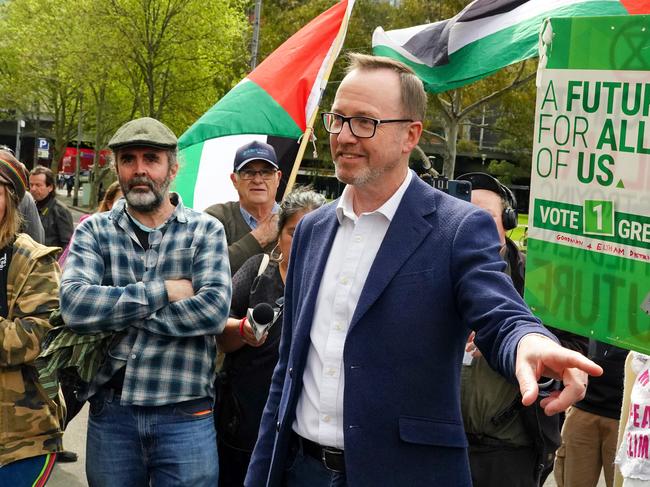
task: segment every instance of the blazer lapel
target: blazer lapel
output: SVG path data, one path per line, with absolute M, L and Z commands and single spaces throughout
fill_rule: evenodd
M 369 272 L 351 322 L 350 329 L 354 326 L 378 298 L 399 270 L 420 245 L 422 241 L 433 229 L 424 216 L 434 212 L 436 208 L 434 194 L 419 178 L 414 177 L 400 203 Z
M 299 336 L 304 331 L 309 335 L 319 289 L 324 271 L 339 224 L 336 214 L 336 200 L 325 208 L 321 217 L 313 226 L 306 242 L 298 250 L 303 252 L 305 265 L 300 281 L 301 285 L 306 288 L 300 292 L 303 307 L 301 311 L 301 318 L 298 324 L 303 326 L 295 331 Z

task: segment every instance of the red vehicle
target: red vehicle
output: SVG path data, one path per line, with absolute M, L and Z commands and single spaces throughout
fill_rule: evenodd
M 59 172 L 65 174 L 74 174 L 75 172 L 77 156 L 77 151 L 76 147 L 66 147 L 62 160 Z M 93 149 L 80 148 L 80 159 L 81 163 L 80 172 L 90 171 L 93 163 L 94 153 Z M 99 157 L 99 165 L 104 166 L 107 162 L 110 154 L 110 150 L 101 150 Z

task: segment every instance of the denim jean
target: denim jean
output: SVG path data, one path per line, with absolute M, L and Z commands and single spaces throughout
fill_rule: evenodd
M 115 397 L 109 392 L 101 391 L 90 399 L 90 411 L 88 425 L 86 455 L 86 474 L 90 487 L 138 487 L 150 485 L 157 487 L 177 486 L 214 487 L 218 481 L 218 459 L 215 431 L 210 399 L 157 407 L 120 406 L 119 397 Z
M 0 486 L 23 487 L 32 487 L 36 485 L 45 485 L 53 470 L 56 457 L 56 453 L 52 453 L 21 459 L 0 467 Z
M 290 449 L 288 468 L 285 472 L 284 477 L 284 487 L 347 487 L 347 485 L 345 473 L 340 473 L 334 472 L 326 468 L 322 462 L 304 453 L 300 447 L 295 446 Z

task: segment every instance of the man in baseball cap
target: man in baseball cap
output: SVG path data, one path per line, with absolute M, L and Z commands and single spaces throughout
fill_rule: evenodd
M 255 141 L 240 147 L 236 153 L 234 161 L 234 172 L 236 173 L 243 169 L 247 164 L 253 161 L 262 161 L 266 162 L 276 169 L 279 169 L 276 154 L 274 149 L 271 145 L 258 141 Z
M 238 148 L 235 156 L 231 180 L 239 195 L 239 201 L 217 204 L 207 208 L 206 212 L 219 220 L 225 227 L 231 270 L 233 275 L 249 257 L 264 252 L 269 253 L 277 242 L 278 235 L 277 224 L 277 212 L 279 208 L 276 197 L 281 178 L 281 173 L 274 148 L 269 144 L 258 141 L 253 141 Z
M 180 196 L 168 190 L 178 171 L 176 137 L 168 127 L 153 118 L 142 118 L 125 123 L 108 143 L 115 155 L 115 167 L 125 199 L 117 200 L 111 211 L 97 214 L 81 223 L 77 229 L 65 267 L 61 289 L 61 308 L 67 327 L 79 333 L 117 332 L 97 374 L 80 399 L 88 399 L 92 413 L 88 423 L 87 476 L 90 484 L 107 486 L 172 484 L 194 486 L 215 486 L 218 481 L 217 449 L 213 418 L 214 388 L 213 380 L 217 351 L 214 336 L 222 332 L 229 312 L 231 284 L 223 227 L 217 220 L 183 206 Z

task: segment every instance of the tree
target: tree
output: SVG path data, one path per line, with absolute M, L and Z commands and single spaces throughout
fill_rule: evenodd
M 529 61 L 503 70 L 490 77 L 468 86 L 442 94 L 430 94 L 428 115 L 424 125 L 428 132 L 444 142 L 443 173 L 451 178 L 454 174 L 458 138 L 461 125 L 468 123 L 484 106 L 503 113 L 493 128 L 505 134 L 510 145 L 528 147 L 532 128 L 530 110 L 508 109 L 514 103 L 523 102 L 524 97 L 509 96 L 519 89 L 529 87 L 524 92 L 535 94 L 531 81 L 537 63 Z M 358 0 L 355 4 L 342 54 L 350 51 L 371 53 L 371 34 L 378 25 L 387 30 L 403 28 L 449 18 L 458 13 L 469 2 L 462 0 L 452 0 L 444 2 L 432 2 L 428 0 L 404 0 L 394 7 L 390 2 L 379 2 L 371 0 Z M 332 1 L 279 0 L 264 4 L 262 16 L 261 53 L 266 56 L 301 26 L 332 5 Z M 330 106 L 336 89 L 343 76 L 344 60 L 342 55 L 334 66 L 321 106 Z M 316 128 L 321 156 L 328 160 L 330 152 L 325 148 L 326 135 L 317 123 Z M 534 108 L 534 104 L 528 97 L 525 102 Z
M 53 118 L 52 138 L 54 139 L 52 169 L 56 172 L 65 148 L 76 132 L 77 114 L 80 98 L 80 80 L 76 58 L 76 41 L 82 34 L 82 30 L 76 19 L 76 11 L 72 1 L 62 2 L 51 0 L 23 0 L 8 2 L 0 6 L 0 24 L 3 34 L 0 39 L 0 56 L 4 60 L 0 74 L 0 105 L 28 115 L 38 106 L 38 111 L 47 114 Z
M 526 61 L 518 65 L 506 68 L 489 77 L 467 86 L 444 93 L 428 95 L 430 108 L 427 127 L 434 130 L 441 129 L 443 134 L 434 133 L 438 139 L 444 141 L 443 164 L 443 174 L 450 178 L 454 178 L 457 147 L 460 129 L 463 124 L 470 123 L 470 119 L 485 107 L 491 108 L 500 114 L 495 129 L 503 133 L 509 130 L 509 141 L 514 145 L 528 146 L 532 129 L 530 112 L 523 110 L 521 105 L 515 105 L 511 102 L 517 98 L 509 95 L 520 90 L 533 94 L 532 103 L 529 97 L 526 101 L 534 108 L 534 86 L 531 82 L 536 69 L 536 62 Z M 462 10 L 470 2 L 462 0 L 454 0 L 443 2 L 432 2 L 424 0 L 403 0 L 398 13 L 382 26 L 387 30 L 404 28 L 450 18 Z M 508 108 L 518 106 L 513 110 Z M 520 97 L 519 102 L 525 101 Z M 524 139 L 527 143 L 521 144 Z
M 244 3 L 239 0 L 217 0 L 207 3 L 196 0 L 14 0 L 0 4 L 0 26 L 3 32 L 0 44 L 0 107 L 27 114 L 36 110 L 45 116 L 53 118 L 53 128 L 49 135 L 54 141 L 52 169 L 56 172 L 65 147 L 77 136 L 78 120 L 82 120 L 84 141 L 94 143 L 96 150 L 93 171 L 96 175 L 91 202 L 95 199 L 97 186 L 102 178 L 97 151 L 104 147 L 112 134 L 124 121 L 141 116 L 152 116 L 160 119 L 179 135 L 241 78 L 247 62 L 245 38 L 249 28 L 244 12 Z M 83 97 L 84 112 L 80 114 L 80 101 Z
M 437 113 L 444 121 L 443 128 L 445 134 L 441 138 L 445 143 L 445 151 L 443 155 L 443 174 L 451 179 L 454 177 L 457 146 L 460 126 L 480 109 L 498 100 L 507 93 L 529 83 L 535 75 L 535 71 L 526 65 L 526 60 L 515 67 L 506 68 L 492 77 L 481 81 L 472 86 L 454 90 L 440 94 L 435 94 L 429 97 L 437 109 Z
M 120 50 L 119 60 L 125 73 L 124 84 L 132 96 L 129 118 L 137 116 L 149 116 L 165 121 L 173 130 L 180 132 L 193 122 L 241 77 L 242 69 L 238 65 L 241 61 L 241 52 L 246 47 L 242 41 L 242 32 L 247 33 L 249 28 L 241 6 L 238 2 L 226 0 L 215 0 L 207 3 L 199 0 L 98 0 L 96 9 L 100 20 L 113 28 L 114 39 Z

